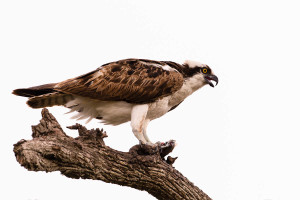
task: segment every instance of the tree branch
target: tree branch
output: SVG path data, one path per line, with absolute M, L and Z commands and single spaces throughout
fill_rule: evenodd
M 108 183 L 112 183 L 137 189 L 146 191 L 158 199 L 163 200 L 176 199 L 188 199 L 211 200 L 206 194 L 192 183 L 171 165 L 176 159 L 169 156 L 167 160 L 163 158 L 172 151 L 175 146 L 174 140 L 161 145 L 159 149 L 149 146 L 142 146 L 138 145 L 134 146 L 127 152 L 121 152 L 113 149 L 105 145 L 103 138 L 107 137 L 106 133 L 102 130 L 96 129 L 88 130 L 84 127 L 78 124 L 67 128 L 73 129 L 77 129 L 80 137 L 74 138 L 67 136 L 59 124 L 51 113 L 46 109 L 42 109 L 42 118 L 39 124 L 32 127 L 32 140 L 22 140 L 14 145 L 14 151 L 17 161 L 28 170 L 33 171 L 47 171 L 45 172 L 59 171 L 64 175 L 71 178 L 76 178 L 100 180 Z

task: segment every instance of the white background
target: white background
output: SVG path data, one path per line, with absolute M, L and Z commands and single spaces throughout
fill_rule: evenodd
M 13 151 L 13 144 L 22 139 L 31 139 L 31 125 L 37 124 L 40 119 L 40 110 L 33 110 L 26 106 L 26 99 L 11 95 L 13 89 L 61 81 L 93 70 L 104 63 L 130 57 L 181 62 L 188 58 L 208 64 L 219 78 L 219 85 L 214 88 L 207 86 L 196 92 L 175 110 L 150 123 L 148 130 L 150 138 L 154 141 L 176 139 L 179 144 L 171 155 L 179 157 L 174 166 L 211 197 L 216 200 L 277 200 L 282 199 L 299 200 L 300 174 L 299 81 L 299 55 L 300 51 L 299 8 L 296 1 L 173 1 L 117 1 L 113 0 L 99 1 L 17 1 L 12 0 L 0 2 L 0 12 L 1 28 L 0 32 L 1 100 L 1 166 L 1 186 L 0 199 L 24 200 L 83 199 L 95 200 L 100 199 L 154 199 L 148 193 L 99 181 L 69 179 L 57 173 L 29 172 L 16 162 Z M 137 143 L 128 123 L 117 127 L 105 126 L 94 121 L 86 126 L 90 128 L 103 127 L 108 133 L 106 144 L 116 149 L 126 151 Z M 70 115 L 65 115 L 67 108 L 59 107 L 49 109 L 57 118 L 63 127 L 75 124 Z M 65 130 L 70 136 L 77 136 L 76 131 Z

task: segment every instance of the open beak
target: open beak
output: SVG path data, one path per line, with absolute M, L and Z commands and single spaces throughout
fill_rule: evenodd
M 205 78 L 207 84 L 208 84 L 212 87 L 214 87 L 214 84 L 211 82 L 214 81 L 216 82 L 215 87 L 218 83 L 218 77 L 214 75 L 207 75 L 203 78 Z

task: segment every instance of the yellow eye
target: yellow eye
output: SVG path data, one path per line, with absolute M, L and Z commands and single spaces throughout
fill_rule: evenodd
M 208 71 L 208 69 L 207 68 L 203 68 L 202 71 L 205 75 Z

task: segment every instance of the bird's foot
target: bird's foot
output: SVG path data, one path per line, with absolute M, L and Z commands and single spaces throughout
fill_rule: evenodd
M 134 155 L 139 155 L 143 157 L 145 156 L 149 156 L 154 155 L 159 156 L 169 164 L 172 165 L 175 161 L 178 158 L 176 157 L 174 158 L 170 156 L 168 156 L 166 160 L 164 157 L 166 156 L 170 153 L 172 152 L 176 145 L 176 144 L 175 140 L 171 140 L 167 142 L 156 142 L 155 144 L 151 143 L 140 143 L 140 145 L 135 145 L 128 151 Z
M 160 155 L 163 160 L 165 156 L 172 152 L 176 145 L 177 145 L 175 140 L 170 140 L 167 142 L 161 143 L 159 148 L 160 150 Z M 174 158 L 170 156 L 168 156 L 166 160 L 167 163 L 171 165 L 175 162 L 178 157 L 174 157 Z
M 159 145 L 155 143 L 155 144 L 151 142 L 148 142 L 144 143 L 140 142 L 140 148 L 143 153 L 143 154 L 150 155 L 157 154 L 155 153 L 159 152 Z
M 159 147 L 159 152 L 162 158 L 163 158 L 167 155 L 172 152 L 176 145 L 176 141 L 174 140 L 170 140 L 166 142 L 157 142 Z
M 163 142 L 157 142 L 154 144 L 150 142 L 148 142 L 144 144 L 141 143 L 140 145 L 141 149 L 145 154 L 149 154 L 152 155 L 158 153 L 159 153 L 162 158 L 163 158 L 167 155 L 172 152 L 176 145 L 176 141 L 174 140 L 169 140 L 171 141 Z

